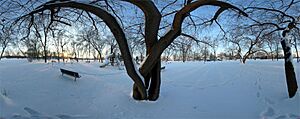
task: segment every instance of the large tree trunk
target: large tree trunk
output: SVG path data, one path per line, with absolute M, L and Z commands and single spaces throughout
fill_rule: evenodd
M 285 40 L 287 39 L 285 39 L 281 41 L 281 44 L 284 52 L 285 64 L 285 70 L 287 86 L 288 90 L 289 96 L 291 99 L 296 93 L 298 88 L 297 84 L 296 77 L 292 61 L 293 60 L 292 56 L 291 49 L 290 45 L 288 45 L 289 43 Z M 283 35 L 284 38 L 286 35 L 284 30 Z
M 151 71 L 151 73 L 144 77 L 144 81 L 146 89 L 148 89 L 147 95 L 147 99 L 151 101 L 156 101 L 159 97 L 160 88 L 161 82 L 161 72 L 160 67 L 161 69 L 161 63 L 160 59 L 157 60 L 160 60 L 156 62 L 158 62 L 155 66 Z M 135 83 L 133 86 L 133 98 L 137 100 L 144 100 L 141 95 Z M 151 84 L 150 82 L 151 80 Z
M 154 48 L 155 50 L 154 45 L 158 43 L 158 37 L 157 39 L 158 34 L 159 26 L 161 19 L 161 15 L 160 13 L 152 1 L 127 1 L 136 5 L 137 6 L 144 12 L 145 16 L 145 35 L 146 51 L 146 55 L 148 55 L 153 52 L 152 51 Z M 141 67 L 139 71 L 143 75 L 145 86 L 148 91 L 148 94 L 147 99 L 154 101 L 159 97 L 159 93 L 160 87 L 160 58 L 161 54 L 160 53 L 159 58 L 152 59 L 150 60 L 155 60 L 156 63 L 153 64 L 153 67 L 147 69 L 151 71 L 143 72 L 142 70 L 146 69 Z M 139 96 L 137 94 L 133 93 L 133 97 Z M 151 82 L 149 90 L 148 88 L 149 86 L 150 80 Z M 133 92 L 138 92 L 134 90 Z
M 160 90 L 161 80 L 161 61 L 159 58 L 159 60 L 153 69 L 151 73 L 152 77 L 151 76 L 151 81 L 150 88 L 148 90 L 148 100 L 153 101 L 157 100 L 159 97 Z
M 148 89 L 147 99 L 151 101 L 156 101 L 158 99 L 160 90 L 161 80 L 161 61 L 160 59 L 156 59 L 158 60 L 157 63 L 148 75 L 144 77 L 144 81 L 146 89 Z M 137 100 L 143 100 L 140 93 L 139 93 L 136 85 L 134 83 L 133 90 L 133 98 Z M 151 80 L 151 84 L 150 82 Z

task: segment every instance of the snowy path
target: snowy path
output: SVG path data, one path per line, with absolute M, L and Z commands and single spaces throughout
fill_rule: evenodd
M 188 63 L 174 62 L 166 64 L 166 68 L 162 73 L 162 79 L 161 96 L 157 102 L 137 101 L 133 100 L 130 96 L 132 85 L 132 81 L 126 74 L 124 70 L 119 70 L 113 67 L 99 68 L 99 64 L 94 62 L 90 63 L 59 64 L 27 63 L 26 61 L 6 60 L 0 61 L 0 119 L 87 119 L 110 118 L 116 119 L 121 118 L 129 119 L 138 118 L 226 118 L 247 118 L 251 119 L 255 118 L 286 119 L 290 118 L 295 119 L 300 118 L 300 93 L 298 92 L 294 98 L 289 99 L 286 90 L 286 84 L 284 75 L 283 62 L 259 61 L 250 61 L 246 64 L 241 64 L 235 61 L 217 62 L 186 62 Z M 67 77 L 61 76 L 59 69 L 60 67 L 78 71 L 82 77 L 76 82 Z M 299 84 L 300 66 L 298 62 L 297 66 L 298 86 Z M 3 89 L 7 91 L 7 96 L 2 95 Z

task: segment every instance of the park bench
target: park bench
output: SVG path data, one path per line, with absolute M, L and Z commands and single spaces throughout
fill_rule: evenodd
M 63 74 L 66 74 L 70 76 L 73 76 L 75 79 L 74 80 L 76 81 L 76 78 L 80 78 L 80 77 L 79 73 L 72 71 L 71 71 L 64 69 L 60 68 L 60 70 L 63 76 Z

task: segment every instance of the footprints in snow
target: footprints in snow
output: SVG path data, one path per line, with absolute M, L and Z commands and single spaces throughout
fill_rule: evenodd
M 266 111 L 262 113 L 262 116 L 265 117 L 271 117 L 275 115 L 275 112 L 273 108 L 272 107 L 268 107 Z
M 115 104 L 113 106 L 114 109 L 119 110 L 112 113 L 112 117 L 113 119 L 117 119 L 121 118 L 125 116 L 125 114 L 119 105 Z
M 18 114 L 14 114 L 10 119 L 85 119 L 89 116 L 81 115 L 72 115 L 60 114 L 53 116 L 44 114 L 37 111 L 28 107 L 25 107 L 24 109 L 28 114 L 29 112 L 29 116 L 22 115 Z
M 300 119 L 300 115 L 292 114 L 293 113 L 287 114 L 285 114 L 276 116 L 276 110 L 273 110 L 275 109 L 269 106 L 261 115 L 262 119 L 270 119 L 268 118 L 273 119 Z
M 284 115 L 280 115 L 276 117 L 272 116 L 274 115 L 268 116 L 264 116 L 261 118 L 266 119 L 299 119 L 300 117 L 299 115 L 291 114 L 286 114 Z
M 255 86 L 257 86 L 258 90 L 256 94 L 257 98 L 260 98 L 261 94 L 261 90 L 262 90 L 260 83 L 261 82 L 261 78 L 260 77 L 257 81 L 256 79 Z
M 262 98 L 265 103 L 267 106 L 267 107 L 261 114 L 261 118 L 264 119 L 270 119 L 268 118 L 275 119 L 300 119 L 300 115 L 298 115 L 290 113 L 291 114 L 286 114 L 278 115 L 275 109 L 273 108 L 276 104 L 276 102 L 270 99 L 263 95 L 262 94 L 262 88 L 260 84 L 261 80 L 261 78 L 259 78 L 259 79 L 255 81 L 254 85 L 257 86 L 257 90 L 256 95 L 257 98 Z
M 267 119 L 270 117 L 272 117 L 276 114 L 274 108 L 271 106 L 275 103 L 273 101 L 269 99 L 262 95 L 261 79 L 262 78 L 258 78 L 258 80 L 256 80 L 254 85 L 257 87 L 256 97 L 258 98 L 262 98 L 265 97 L 263 101 L 268 105 L 266 109 L 261 113 L 261 117 L 264 119 L 266 118 Z
M 276 112 L 274 108 L 273 109 L 273 105 L 276 104 L 271 100 L 269 98 L 265 98 L 264 100 L 267 105 L 268 105 L 266 110 L 265 111 L 261 113 L 261 117 L 264 119 L 267 118 L 272 117 L 277 114 L 276 113 Z
M 269 105 L 274 105 L 276 103 L 268 98 L 265 98 L 265 102 Z

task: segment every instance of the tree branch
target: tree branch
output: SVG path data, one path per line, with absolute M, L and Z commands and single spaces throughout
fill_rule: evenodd
M 238 8 L 228 3 L 220 1 L 214 0 L 209 0 L 211 1 L 205 0 L 200 0 L 193 2 L 184 6 L 181 10 L 176 13 L 174 18 L 173 20 L 172 29 L 171 29 L 163 36 L 162 36 L 157 44 L 153 46 L 149 55 L 147 55 L 146 60 L 145 59 L 140 69 L 141 73 L 143 74 L 151 71 L 154 65 L 157 61 L 152 59 L 156 59 L 159 58 L 162 53 L 174 40 L 177 37 L 181 34 L 181 29 L 183 20 L 187 17 L 189 13 L 202 6 L 209 5 L 213 6 L 217 6 L 229 9 L 229 8 L 232 9 L 236 10 L 241 14 L 247 17 L 248 15 L 244 12 Z
M 130 51 L 128 45 L 126 37 L 122 29 L 115 18 L 111 14 L 104 10 L 98 7 L 91 5 L 68 0 L 64 2 L 57 2 L 49 4 L 44 4 L 40 6 L 36 9 L 27 15 L 31 15 L 42 12 L 49 9 L 60 7 L 72 8 L 84 10 L 90 12 L 94 14 L 103 20 L 110 29 L 117 41 L 121 50 L 120 49 L 123 59 L 124 57 L 124 63 L 128 74 L 138 87 L 139 92 L 141 92 L 141 98 L 146 100 L 147 96 L 146 90 L 141 78 L 138 73 L 134 66 Z
M 181 36 L 184 36 L 189 38 L 196 42 L 198 45 L 198 43 L 202 43 L 210 46 L 210 47 L 214 47 L 209 43 L 208 42 L 201 40 L 199 40 L 192 36 L 184 33 L 181 33 Z

